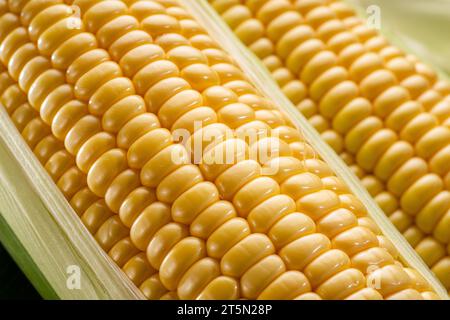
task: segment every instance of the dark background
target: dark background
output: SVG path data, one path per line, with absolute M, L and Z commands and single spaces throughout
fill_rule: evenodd
M 0 299 L 5 300 L 5 299 L 10 300 L 22 299 L 33 300 L 39 300 L 41 299 L 39 295 L 28 280 L 15 263 L 0 242 Z

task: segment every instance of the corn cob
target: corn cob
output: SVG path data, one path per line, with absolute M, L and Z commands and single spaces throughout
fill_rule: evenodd
M 388 216 L 450 291 L 450 204 L 449 181 L 450 133 L 449 124 L 450 104 L 449 99 L 450 85 L 444 81 L 438 80 L 436 74 L 423 64 L 392 46 L 375 30 L 367 26 L 343 2 L 320 0 L 279 1 L 263 0 L 233 1 L 209 0 L 211 4 L 235 33 L 263 62 L 286 95 L 309 120 L 322 136 L 353 170 Z
M 435 299 L 436 295 L 413 269 L 405 268 L 398 260 L 395 249 L 366 215 L 365 208 L 323 162 L 315 157 L 314 151 L 271 102 L 258 93 L 231 59 L 175 1 L 56 1 L 11 1 L 0 1 L 1 59 L 4 66 L 0 81 L 1 102 L 29 145 L 87 227 L 102 247 L 149 299 L 255 299 Z M 226 164 L 208 164 L 207 157 L 222 150 L 232 152 L 234 162 Z M 269 132 L 268 136 L 249 145 L 239 134 L 252 129 Z M 204 161 L 194 165 L 189 146 L 199 142 L 207 147 L 201 157 Z M 172 140 L 172 131 L 185 128 L 190 134 L 186 148 Z M 253 151 L 269 151 L 269 159 L 242 159 L 238 156 Z M 205 133 L 214 131 L 225 138 L 212 143 L 205 138 Z M 68 3 L 81 8 L 82 20 L 74 18 Z M 267 169 L 280 165 L 276 174 L 266 175 Z M 202 129 L 194 130 L 193 121 L 201 121 Z M 381 286 L 373 288 L 367 284 L 378 280 Z M 174 153 L 180 155 L 176 162 L 171 157 Z M 82 28 L 71 28 L 74 21 Z

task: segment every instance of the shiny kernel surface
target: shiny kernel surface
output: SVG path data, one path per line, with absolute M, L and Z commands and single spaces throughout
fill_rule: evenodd
M 386 250 L 381 274 L 384 288 L 375 292 L 365 285 L 370 272 L 355 266 L 378 264 L 379 260 L 370 250 L 384 250 L 379 243 L 375 228 L 358 227 L 354 222 L 367 214 L 361 202 L 342 186 L 326 163 L 316 158 L 315 152 L 271 101 L 260 95 L 233 60 L 183 8 L 177 1 L 65 1 L 53 1 L 43 6 L 37 5 L 40 0 L 33 0 L 18 10 L 12 1 L 5 4 L 6 12 L 0 16 L 1 44 L 1 101 L 29 145 L 96 240 L 148 299 L 346 299 L 415 298 L 425 286 L 416 280 L 417 287 L 407 288 L 401 284 L 413 281 L 402 264 Z M 335 67 L 339 58 L 336 53 L 324 52 L 324 44 L 312 38 L 312 29 L 323 20 L 311 18 L 311 28 L 297 28 L 303 17 L 283 1 L 281 11 L 274 3 L 262 6 L 257 20 L 247 21 L 253 14 L 244 6 L 227 14 L 246 43 L 255 39 L 248 36 L 249 30 L 259 38 L 266 34 L 272 43 L 283 37 L 285 42 L 270 47 L 286 57 L 287 68 L 276 73 L 294 99 L 303 100 L 309 84 L 333 86 L 343 78 L 343 69 L 328 74 L 335 80 L 315 79 L 319 72 Z M 325 112 L 316 118 L 316 126 L 326 132 L 331 126 L 329 120 L 344 105 L 359 94 L 355 82 L 346 81 L 342 92 L 316 90 L 312 97 L 323 97 L 323 101 L 311 101 L 299 109 Z M 434 160 L 440 171 L 443 157 L 440 153 L 444 129 L 425 131 L 421 141 L 414 146 L 419 155 Z M 353 151 L 365 145 L 364 138 L 378 129 L 380 121 L 373 120 L 353 131 L 351 136 L 327 134 L 337 150 L 349 145 Z M 381 93 L 378 82 L 355 67 L 354 75 L 360 77 L 362 98 L 372 101 Z M 224 165 L 208 164 L 206 156 L 225 147 L 239 145 L 232 161 Z M 81 29 L 68 28 L 68 15 L 72 4 L 81 8 Z M 424 82 L 414 78 L 401 84 L 415 96 Z M 182 145 L 172 137 L 176 129 L 186 129 L 189 146 Z M 251 129 L 267 135 L 256 141 L 240 136 Z M 438 221 L 435 233 L 443 240 L 448 219 Z M 217 131 L 222 141 L 209 141 L 200 133 Z M 196 141 L 206 148 L 197 159 L 191 147 Z M 300 75 L 300 81 L 289 87 L 293 72 Z M 281 171 L 274 174 L 269 170 L 279 160 Z M 250 160 L 236 156 L 254 152 L 258 155 Z M 411 190 L 401 185 L 410 194 L 425 192 L 423 187 Z M 392 71 L 382 73 L 386 79 L 395 82 Z M 254 47 L 268 53 L 265 41 Z M 299 39 L 308 41 L 289 52 Z M 204 126 L 199 130 L 192 121 L 200 121 Z M 357 250 L 350 250 L 348 243 L 357 243 Z M 275 67 L 282 61 L 272 59 L 270 63 Z M 395 63 L 392 70 L 405 70 Z

